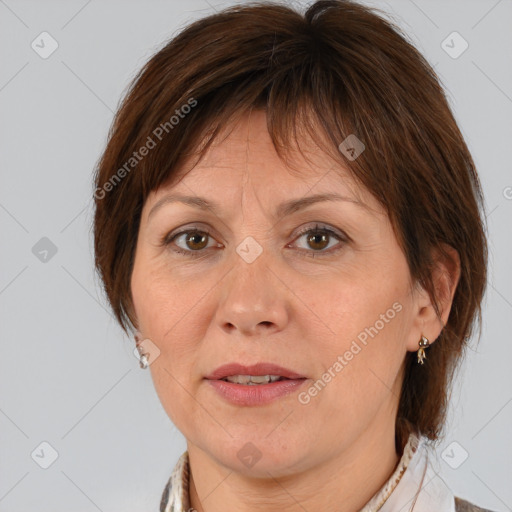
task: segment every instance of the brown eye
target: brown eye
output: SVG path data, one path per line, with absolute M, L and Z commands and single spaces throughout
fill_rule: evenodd
M 329 228 L 323 227 L 316 225 L 314 228 L 310 227 L 302 230 L 296 240 L 303 238 L 305 242 L 302 248 L 305 254 L 312 257 L 331 254 L 342 248 L 344 244 L 348 239 Z M 337 247 L 331 250 L 325 250 L 331 244 L 332 239 L 339 242 Z
M 189 235 L 185 238 L 185 242 L 188 248 L 195 250 L 199 250 L 205 248 L 207 245 L 207 240 L 209 236 L 207 233 L 198 232 L 194 232 L 191 234 L 186 233 Z
M 323 233 L 314 233 L 307 237 L 307 242 L 313 249 L 317 250 L 321 250 L 325 248 L 328 244 L 330 235 Z
M 173 251 L 180 254 L 195 256 L 199 256 L 206 253 L 205 249 L 216 245 L 220 247 L 220 244 L 215 244 L 211 234 L 207 231 L 195 229 L 187 229 L 174 234 L 168 235 L 163 239 L 162 244 L 166 246 L 170 246 Z M 210 238 L 213 243 L 208 244 Z
M 310 227 L 302 230 L 295 240 L 304 239 L 305 243 L 299 252 L 312 257 L 332 254 L 340 250 L 348 239 L 343 234 L 335 232 L 334 230 L 316 225 L 314 228 Z M 173 252 L 180 254 L 191 256 L 200 256 L 208 254 L 205 249 L 216 247 L 221 248 L 222 244 L 215 243 L 215 241 L 208 230 L 189 229 L 173 234 L 168 235 L 161 241 L 162 245 L 169 246 Z M 331 241 L 336 246 L 340 246 L 329 250 L 332 246 Z M 334 242 L 338 241 L 338 245 Z

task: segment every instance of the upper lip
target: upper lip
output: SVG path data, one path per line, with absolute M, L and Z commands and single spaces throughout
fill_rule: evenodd
M 247 366 L 238 363 L 232 362 L 219 367 L 206 377 L 205 378 L 209 380 L 219 380 L 229 376 L 240 375 L 262 376 L 267 375 L 276 375 L 291 379 L 297 379 L 306 378 L 306 377 L 293 371 L 272 363 L 262 362 L 253 365 Z

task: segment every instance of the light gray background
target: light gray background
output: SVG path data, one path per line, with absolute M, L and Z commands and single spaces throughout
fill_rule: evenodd
M 176 461 L 185 448 L 184 437 L 173 427 L 158 400 L 148 371 L 141 371 L 132 352 L 134 345 L 114 322 L 93 272 L 92 223 L 92 171 L 104 145 L 113 113 L 128 83 L 148 58 L 185 23 L 234 2 L 197 0 L 177 1 L 44 1 L 0 0 L 0 142 L 0 211 L 1 233 L 0 270 L 0 512 L 51 511 L 93 512 L 158 510 L 159 497 Z M 371 3 L 386 10 L 406 31 L 439 73 L 479 169 L 487 202 L 490 243 L 490 271 L 481 343 L 471 351 L 454 390 L 447 436 L 439 446 L 439 473 L 457 494 L 497 511 L 512 510 L 512 371 L 512 275 L 510 271 L 512 203 L 510 159 L 512 100 L 512 0 L 448 1 L 394 0 Z M 30 46 L 43 30 L 49 32 L 60 46 L 48 59 L 42 59 Z M 455 60 L 440 45 L 455 30 L 469 43 L 469 48 Z M 31 250 L 42 237 L 48 237 L 58 250 L 43 263 Z M 37 465 L 48 459 L 52 450 L 39 445 L 45 440 L 59 453 L 56 461 L 46 470 Z M 461 465 L 465 450 L 469 456 Z

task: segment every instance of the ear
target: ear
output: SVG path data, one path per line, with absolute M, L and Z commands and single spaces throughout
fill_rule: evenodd
M 460 258 L 458 252 L 452 247 L 447 244 L 441 244 L 444 251 L 437 249 L 432 254 L 435 265 L 432 276 L 440 312 L 440 320 L 435 311 L 434 306 L 427 292 L 423 287 L 419 286 L 415 293 L 413 304 L 413 322 L 409 338 L 407 342 L 407 351 L 418 351 L 418 342 L 423 334 L 431 344 L 437 339 L 448 320 L 452 305 L 453 299 L 460 276 Z

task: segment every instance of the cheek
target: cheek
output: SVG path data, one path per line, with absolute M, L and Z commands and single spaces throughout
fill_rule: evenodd
M 150 366 L 155 378 L 155 386 L 161 387 L 164 393 L 177 393 L 179 384 L 172 376 L 183 383 L 189 380 L 195 371 L 194 367 L 199 346 L 205 335 L 208 315 L 204 308 L 208 303 L 208 291 L 216 284 L 213 280 L 201 279 L 181 267 L 179 274 L 160 261 L 146 262 L 141 259 L 135 262 L 132 277 L 132 287 L 133 301 L 141 332 L 157 346 L 160 352 L 158 359 Z
M 400 283 L 400 274 L 395 272 L 390 274 L 361 279 L 354 275 L 339 283 L 337 290 L 326 297 L 322 309 L 324 322 L 329 328 L 329 336 L 319 336 L 316 348 L 316 357 L 320 359 L 324 372 L 336 375 L 328 386 L 332 389 L 331 397 L 339 403 L 341 399 L 345 406 L 360 408 L 367 400 L 374 402 L 374 397 L 389 393 L 393 387 L 406 351 L 405 347 L 407 327 L 410 321 L 408 310 L 406 273 Z M 329 375 L 324 374 L 325 379 L 329 379 Z M 394 280 L 389 276 L 397 276 Z
M 151 260 L 141 251 L 135 261 L 131 281 L 131 286 L 134 306 L 136 314 L 144 334 L 149 337 L 150 333 L 154 338 L 161 338 L 165 331 L 171 329 L 174 323 L 178 322 L 177 316 L 188 306 L 187 291 L 189 296 L 195 295 L 190 282 L 181 284 L 179 280 L 173 279 L 169 268 L 160 260 Z
M 149 366 L 155 390 L 167 414 L 178 430 L 188 432 L 194 423 L 195 412 L 191 411 L 190 394 L 196 384 L 191 382 L 195 371 L 194 367 L 197 356 L 198 345 L 202 337 L 203 327 L 197 320 L 198 302 L 205 292 L 200 285 L 194 286 L 194 280 L 190 279 L 185 283 L 172 277 L 168 269 L 134 266 L 132 285 L 133 298 L 137 316 L 140 321 L 140 331 L 160 349 L 159 357 Z

